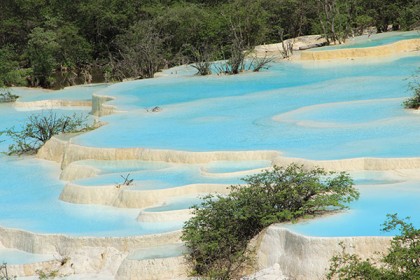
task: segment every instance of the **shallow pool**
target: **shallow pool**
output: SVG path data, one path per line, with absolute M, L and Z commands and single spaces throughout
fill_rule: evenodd
M 128 259 L 135 260 L 158 259 L 163 258 L 168 258 L 181 256 L 186 252 L 186 248 L 180 243 L 174 243 L 176 244 L 171 244 L 163 246 L 158 246 L 149 248 L 139 249 L 133 252 L 129 255 L 127 257 Z
M 248 73 L 237 76 L 228 76 L 163 78 L 118 84 L 104 89 L 102 93 L 118 97 L 111 103 L 128 111 L 102 118 L 110 124 L 88 134 L 75 138 L 74 142 L 82 145 L 102 147 L 141 147 L 192 151 L 255 150 L 278 150 L 291 157 L 302 157 L 312 159 L 334 159 L 360 157 L 403 157 L 420 156 L 420 115 L 402 109 L 401 103 L 409 94 L 406 79 L 420 66 L 420 56 L 410 56 L 398 59 L 370 62 L 365 60 L 344 62 L 339 65 L 326 62 L 318 63 L 314 62 L 302 63 L 284 62 L 273 65 L 269 71 L 261 73 Z M 155 113 L 145 110 L 154 106 L 160 106 L 163 111 Z
M 12 88 L 11 91 L 14 94 L 19 96 L 19 101 L 24 102 L 28 102 L 46 100 L 92 100 L 92 94 L 96 92 L 109 86 L 108 84 L 93 84 L 91 85 L 81 85 L 77 86 L 69 87 L 59 90 L 46 90 L 35 88 Z
M 345 44 L 341 45 L 331 46 L 322 47 L 322 48 L 313 49 L 314 51 L 331 50 L 337 49 L 360 48 L 372 47 L 390 44 L 401 40 L 416 39 L 420 38 L 420 31 L 411 31 L 409 32 L 389 32 L 367 35 L 359 36 L 352 38 L 346 40 Z
M 134 182 L 128 187 L 133 190 L 146 190 L 163 189 L 183 186 L 193 184 L 235 184 L 240 183 L 241 176 L 235 175 L 228 177 L 219 178 L 210 176 L 203 175 L 200 171 L 200 165 L 188 164 L 171 164 L 165 163 L 166 167 L 164 169 L 160 164 L 156 165 L 150 164 L 145 161 L 144 166 L 138 166 L 138 170 L 130 164 L 125 168 L 121 165 L 119 165 L 120 168 L 116 170 L 116 173 L 112 173 L 100 175 L 94 177 L 75 180 L 74 183 L 85 186 L 117 185 L 124 182 L 124 178 L 128 177 L 128 179 Z M 154 165 L 157 168 L 153 170 Z M 126 170 L 129 166 L 130 170 Z
M 418 202 L 420 199 L 420 181 L 401 182 L 403 183 L 391 182 L 387 185 L 385 181 L 373 182 L 371 181 L 369 185 L 365 184 L 358 186 L 361 194 L 360 199 L 350 205 L 350 209 L 338 214 L 331 215 L 300 223 L 285 226 L 292 230 L 306 235 L 330 237 L 331 236 L 372 236 L 395 235 L 398 231 L 388 232 L 381 231 L 387 215 L 397 213 L 400 218 L 410 217 L 410 220 L 417 228 L 420 224 L 420 206 Z
M 160 206 L 152 207 L 144 209 L 145 212 L 163 212 L 168 211 L 185 210 L 190 208 L 194 205 L 200 205 L 203 200 L 200 196 L 183 196 L 179 197 L 175 197 L 167 201 L 161 205 Z
M 117 97 L 112 103 L 120 112 L 100 119 L 108 124 L 88 133 L 72 138 L 73 143 L 87 146 L 117 148 L 137 147 L 204 152 L 209 151 L 233 151 L 276 150 L 286 156 L 313 159 L 340 159 L 362 157 L 420 157 L 420 115 L 403 109 L 400 103 L 411 94 L 407 91 L 407 79 L 420 65 L 420 56 L 415 52 L 398 58 L 351 60 L 343 62 L 275 62 L 269 70 L 259 73 L 246 73 L 236 76 L 223 76 L 195 77 L 186 70 L 172 72 L 161 78 L 121 83 L 109 86 L 63 90 L 65 97 L 85 100 L 92 92 Z M 30 158 L 19 158 L 0 155 L 0 226 L 16 228 L 37 232 L 95 236 L 129 236 L 171 231 L 182 227 L 180 222 L 140 223 L 136 221 L 140 209 L 118 209 L 104 206 L 68 204 L 58 199 L 65 183 L 58 179 L 60 171 L 58 164 Z M 350 211 L 291 226 L 295 230 L 306 234 L 324 236 L 355 235 L 380 235 L 379 226 L 385 219 L 385 214 L 397 212 L 402 216 L 412 216 L 414 224 L 420 225 L 418 202 L 420 198 L 420 180 L 385 174 L 356 174 L 355 181 L 362 194 L 360 201 L 353 203 Z M 99 169 L 98 176 L 77 180 L 73 182 L 87 186 L 110 185 L 117 184 L 129 173 L 134 182 L 132 189 L 137 190 L 161 189 L 199 183 L 234 184 L 240 182 L 238 173 L 268 166 L 269 162 L 216 162 L 205 164 L 179 164 L 135 161 L 103 162 L 87 160 L 79 163 Z M 18 111 L 10 104 L 0 104 L 0 131 L 14 125 L 19 126 L 31 111 Z M 52 97 L 51 93 L 38 93 L 30 97 L 30 92 L 25 92 L 25 100 L 40 100 Z M 0 150 L 6 150 L 10 141 L 0 142 Z M 163 108 L 159 113 L 149 111 L 156 106 Z M 79 109 L 85 113 L 91 109 Z
M 31 263 L 47 261 L 56 260 L 56 258 L 51 254 L 35 254 L 27 253 L 27 252 L 15 249 L 5 248 L 0 248 L 0 263 L 3 264 L 5 263 L 9 265 L 13 265 Z

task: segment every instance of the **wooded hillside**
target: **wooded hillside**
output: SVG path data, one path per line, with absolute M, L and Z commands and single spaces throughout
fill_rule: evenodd
M 155 72 L 162 68 L 192 62 L 229 58 L 235 50 L 250 48 L 258 44 L 278 42 L 283 39 L 310 34 L 323 34 L 331 41 L 343 40 L 346 36 L 360 33 L 369 26 L 375 26 L 379 32 L 385 32 L 390 24 L 395 29 L 407 30 L 420 21 L 420 0 L 309 0 L 305 1 L 291 0 L 171 0 L 10 0 L 1 0 L 0 8 L 0 86 L 22 85 L 27 86 L 57 87 L 92 81 L 96 79 L 119 80 L 129 77 L 140 78 L 152 77 Z

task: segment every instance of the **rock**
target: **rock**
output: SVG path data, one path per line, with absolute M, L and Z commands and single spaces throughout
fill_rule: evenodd
M 162 111 L 162 108 L 161 108 L 157 106 L 155 107 L 150 111 L 154 112 L 158 112 Z

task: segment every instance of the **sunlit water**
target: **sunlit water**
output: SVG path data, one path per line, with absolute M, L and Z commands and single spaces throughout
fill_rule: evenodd
M 19 101 L 26 102 L 38 101 L 43 100 L 91 100 L 92 93 L 93 93 L 107 87 L 109 84 L 93 84 L 91 85 L 87 85 L 77 86 L 65 88 L 61 90 L 56 91 L 50 90 L 33 89 L 23 88 L 13 88 L 11 92 L 19 97 Z
M 269 71 L 261 73 L 249 73 L 232 77 L 172 77 L 118 84 L 105 89 L 102 93 L 116 96 L 118 100 L 111 102 L 127 112 L 103 118 L 111 124 L 77 138 L 73 141 L 82 145 L 104 147 L 143 147 L 195 151 L 241 150 L 280 150 L 287 156 L 314 159 L 333 159 L 369 156 L 374 157 L 403 157 L 420 156 L 420 136 L 420 115 L 404 110 L 401 104 L 408 95 L 406 80 L 420 64 L 420 56 L 414 56 L 391 61 L 370 63 L 358 61 L 343 62 L 339 65 L 327 62 L 302 64 L 285 62 L 274 64 Z M 160 106 L 163 110 L 156 114 L 145 109 Z M 299 115 L 292 113 L 300 109 Z
M 56 259 L 53 255 L 49 254 L 31 254 L 20 250 L 14 249 L 5 248 L 1 248 L 0 251 L 0 264 L 7 263 L 8 265 L 12 265 L 38 262 L 55 260 Z
M 346 40 L 345 44 L 340 45 L 321 47 L 323 48 L 312 49 L 312 51 L 317 51 L 339 49 L 358 48 L 362 48 L 380 46 L 390 44 L 402 40 L 412 39 L 416 39 L 420 38 L 420 33 L 417 29 L 416 31 L 404 32 L 389 32 L 367 35 L 359 36 L 352 38 Z
M 119 209 L 110 207 L 94 205 L 79 205 L 67 203 L 58 199 L 65 184 L 57 178 L 60 172 L 58 165 L 52 162 L 25 157 L 8 157 L 0 154 L 0 226 L 21 229 L 39 233 L 61 233 L 73 235 L 96 236 L 122 236 L 147 234 L 170 231 L 177 229 L 182 225 L 178 223 L 154 224 L 144 223 L 140 224 L 135 221 L 139 211 L 133 209 Z M 10 105 L 2 104 L 0 112 L 1 119 L 8 121 L 0 123 L 0 131 L 12 125 L 21 125 L 27 116 L 27 112 L 15 111 Z M 0 144 L 0 149 L 5 152 L 9 143 L 6 141 Z M 74 110 L 67 113 L 63 110 L 58 110 L 60 114 L 71 114 Z M 40 113 L 35 110 L 31 113 Z
M 294 231 L 304 234 L 314 236 L 360 236 L 383 235 L 394 235 L 398 231 L 388 232 L 381 231 L 387 215 L 397 213 L 400 218 L 410 217 L 409 221 L 418 227 L 420 224 L 420 206 L 418 202 L 420 198 L 420 180 L 405 181 L 401 181 L 390 179 L 384 179 L 377 175 L 374 179 L 355 180 L 355 182 L 361 194 L 360 199 L 350 205 L 350 209 L 337 214 L 286 226 Z
M 157 246 L 152 249 L 148 248 L 146 249 L 140 249 L 133 252 L 127 257 L 128 259 L 135 260 L 157 259 L 166 258 L 177 257 L 183 255 L 185 251 L 186 253 L 186 248 L 181 244 L 168 244 L 170 245 L 161 246 Z
M 189 68 L 166 71 L 167 77 L 116 84 L 108 87 L 100 86 L 67 89 L 62 91 L 64 98 L 88 100 L 93 92 L 117 97 L 110 103 L 117 106 L 120 112 L 102 119 L 110 124 L 72 139 L 75 144 L 98 147 L 140 147 L 192 151 L 278 150 L 287 156 L 314 159 L 337 159 L 361 157 L 420 157 L 420 115 L 403 109 L 401 103 L 410 94 L 407 90 L 407 79 L 420 65 L 420 56 L 411 55 L 396 59 L 367 60 L 363 59 L 337 63 L 331 62 L 277 62 L 267 71 L 260 73 L 246 73 L 236 76 L 193 77 Z M 136 221 L 139 209 L 123 209 L 94 205 L 74 205 L 57 200 L 65 182 L 58 180 L 59 167 L 54 163 L 28 158 L 11 158 L 0 155 L 0 225 L 37 232 L 98 236 L 128 236 L 170 231 L 181 227 L 182 223 L 140 223 Z M 415 202 L 420 200 L 419 182 L 385 177 L 384 175 L 360 175 L 355 181 L 362 194 L 361 199 L 351 205 L 351 211 L 290 226 L 294 230 L 310 235 L 331 236 L 356 235 L 384 235 L 379 229 L 387 213 L 399 213 L 403 216 L 411 216 L 414 223 L 420 226 L 419 209 Z M 234 163 L 218 162 L 201 165 L 174 164 L 136 161 L 118 162 L 85 161 L 80 163 L 100 169 L 99 176 L 74 181 L 79 184 L 89 186 L 117 184 L 128 174 L 135 180 L 133 190 L 163 189 L 199 183 L 238 184 L 241 176 L 234 173 L 269 166 L 264 161 Z M 14 125 L 19 126 L 32 111 L 17 110 L 9 104 L 0 104 L 0 131 Z M 186 209 L 188 204 L 195 204 L 195 199 L 181 198 L 154 210 Z M 63 98 L 48 92 L 24 92 L 22 101 Z M 163 110 L 155 113 L 149 110 L 157 105 Z M 9 142 L 0 143 L 0 150 L 6 150 Z

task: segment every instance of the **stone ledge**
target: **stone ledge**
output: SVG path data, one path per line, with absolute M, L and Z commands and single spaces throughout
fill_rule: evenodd
M 399 53 L 419 51 L 420 49 L 420 39 L 412 39 L 400 41 L 390 44 L 373 47 L 361 48 L 357 48 L 339 49 L 320 51 L 302 51 L 300 58 L 302 60 L 316 60 L 339 59 L 353 58 L 366 57 L 376 57 L 393 55 Z

